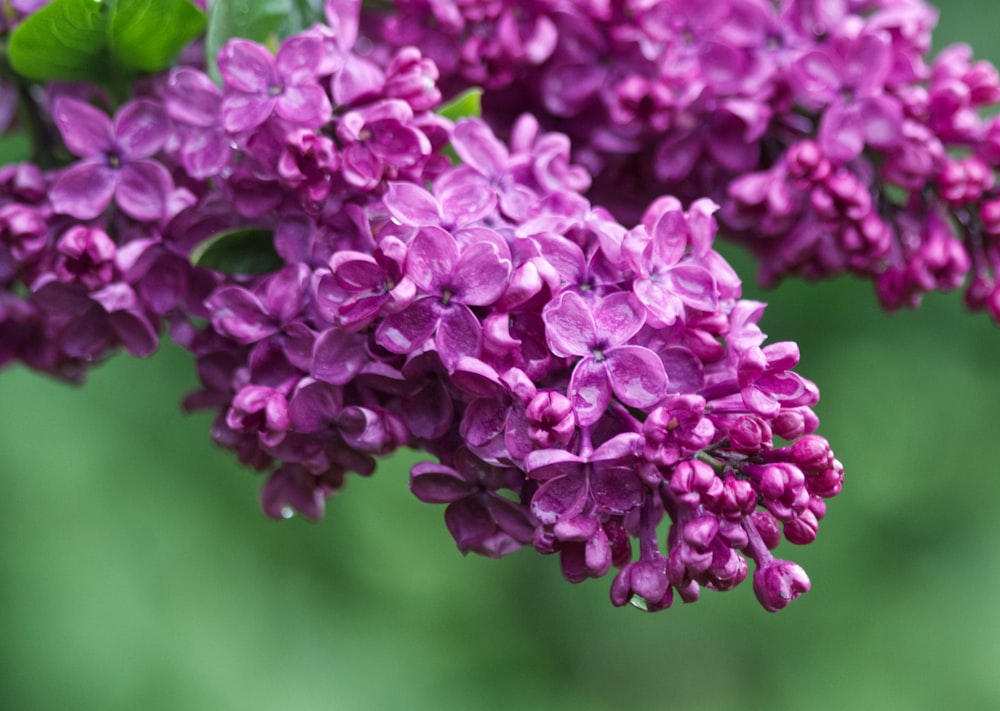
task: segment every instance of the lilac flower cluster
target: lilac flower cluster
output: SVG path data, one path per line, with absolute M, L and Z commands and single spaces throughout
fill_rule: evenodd
M 827 500 L 842 488 L 843 469 L 816 428 L 817 387 L 793 371 L 800 357 L 795 343 L 764 344 L 762 303 L 741 300 L 740 279 L 713 247 L 718 206 L 709 199 L 656 198 L 630 230 L 584 197 L 593 177 L 572 159 L 568 136 L 544 131 L 530 113 L 517 118 L 504 142 L 480 119 L 448 120 L 439 114 L 438 67 L 413 46 L 363 55 L 357 48 L 359 3 L 327 1 L 327 22 L 287 38 L 274 53 L 254 42 L 233 38 L 219 52 L 220 87 L 191 61 L 150 80 L 115 112 L 103 111 L 104 97 L 79 88 L 51 87 L 45 103 L 64 148 L 77 159 L 48 171 L 27 163 L 0 170 L 0 363 L 15 359 L 70 380 L 120 346 L 139 356 L 154 351 L 162 325 L 195 356 L 202 388 L 187 397 L 186 407 L 217 412 L 212 436 L 249 466 L 269 472 L 260 497 L 268 516 L 319 518 L 349 473 L 372 474 L 378 457 L 408 445 L 436 457 L 411 469 L 410 488 L 422 502 L 445 504 L 445 523 L 461 551 L 499 557 L 526 545 L 559 556 L 563 575 L 574 583 L 616 572 L 611 601 L 656 610 L 698 598 L 701 587 L 727 591 L 744 580 L 754 560 L 754 590 L 763 607 L 775 612 L 810 587 L 804 570 L 772 553 L 782 539 L 802 545 L 814 540 Z M 270 234 L 281 267 L 224 273 L 190 262 L 213 236 Z M 541 61 L 548 25 L 533 29 L 526 53 Z
M 308 256 L 252 283 L 221 286 L 206 301 L 214 328 L 193 339 L 205 388 L 195 397 L 198 403 L 221 404 L 214 437 L 261 469 L 277 461 L 261 495 L 270 516 L 321 516 L 324 499 L 342 487 L 346 472 L 372 473 L 375 457 L 405 444 L 423 449 L 439 459 L 413 467 L 410 489 L 424 502 L 447 504 L 446 523 L 460 550 L 498 557 L 529 544 L 544 553 L 559 553 L 564 576 L 575 583 L 617 569 L 612 600 L 660 610 L 671 605 L 675 589 L 686 602 L 698 598 L 700 586 L 728 590 L 747 577 L 747 557 L 757 562 L 754 589 L 765 608 L 776 611 L 809 587 L 802 569 L 771 554 L 781 537 L 798 544 L 812 542 L 827 499 L 840 491 L 843 473 L 825 440 L 815 435 L 816 386 L 794 373 L 799 351 L 793 343 L 763 345 L 762 304 L 739 300 L 740 281 L 712 246 L 715 205 L 699 200 L 686 213 L 673 197 L 656 202 L 629 231 L 580 196 L 590 180 L 570 162 L 565 136 L 540 133 L 534 119 L 523 117 L 505 146 L 476 118 L 459 121 L 449 136 L 461 163 L 440 171 L 430 182 L 389 180 L 381 198 L 354 204 L 352 229 L 327 230 L 313 222 Z M 656 527 L 670 521 L 664 547 Z
M 53 119 L 68 149 L 84 159 L 64 170 L 44 171 L 30 162 L 0 169 L 0 325 L 0 364 L 17 359 L 36 369 L 74 382 L 82 379 L 87 365 L 102 359 L 121 346 L 138 357 L 151 354 L 158 345 L 157 331 L 161 318 L 184 307 L 189 266 L 186 258 L 166 246 L 165 231 L 192 196 L 176 188 L 168 170 L 150 156 L 159 151 L 168 136 L 167 118 L 161 107 L 144 99 L 127 103 L 114 120 L 85 102 L 63 95 L 53 101 Z
M 937 12 L 922 0 L 715 0 L 706 3 L 638 0 L 615 2 L 477 0 L 461 1 L 395 0 L 393 13 L 369 12 L 370 32 L 390 46 L 416 43 L 440 66 L 446 92 L 472 85 L 486 86 L 484 117 L 504 135 L 520 112 L 532 111 L 547 129 L 567 133 L 575 146 L 574 158 L 596 177 L 590 196 L 629 220 L 660 194 L 673 194 L 687 202 L 706 195 L 719 202 L 724 235 L 747 245 L 760 260 L 760 280 L 769 285 L 790 274 L 816 278 L 847 272 L 870 278 L 884 307 L 916 306 L 924 292 L 957 288 L 970 276 L 965 300 L 972 309 L 987 309 L 999 322 L 1000 192 L 995 175 L 1000 163 L 1000 120 L 993 109 L 1000 103 L 1000 81 L 992 64 L 973 61 L 968 46 L 956 45 L 927 60 Z

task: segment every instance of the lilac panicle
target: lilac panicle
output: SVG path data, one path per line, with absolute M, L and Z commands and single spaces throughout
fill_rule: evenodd
M 996 276 L 1000 161 L 1000 79 L 994 65 L 973 59 L 970 47 L 956 44 L 930 56 L 937 10 L 923 0 L 871 0 L 829 3 L 732 0 L 687 6 L 672 2 L 606 3 L 393 0 L 394 10 L 366 9 L 367 25 L 382 51 L 409 45 L 423 46 L 439 68 L 446 97 L 472 86 L 485 87 L 484 116 L 500 134 L 514 137 L 514 120 L 530 111 L 547 130 L 563 132 L 573 139 L 573 159 L 589 169 L 595 181 L 587 196 L 632 222 L 653 199 L 672 193 L 688 204 L 705 195 L 718 203 L 722 235 L 748 245 L 760 261 L 759 279 L 768 286 L 791 274 L 813 279 L 849 272 L 869 279 L 886 309 L 918 305 L 923 293 L 966 286 L 966 304 L 1000 319 L 1000 289 Z M 670 318 L 675 306 L 663 301 L 652 281 L 636 292 L 650 303 L 665 303 L 660 318 Z
M 201 386 L 184 405 L 216 413 L 211 436 L 248 466 L 266 473 L 259 501 L 267 516 L 318 518 L 351 474 L 372 475 L 376 459 L 408 445 L 435 459 L 412 467 L 409 486 L 419 500 L 445 505 L 444 520 L 460 551 L 498 557 L 527 546 L 557 557 L 564 577 L 574 583 L 613 574 L 611 602 L 656 610 L 739 585 L 749 574 L 764 609 L 778 610 L 810 587 L 803 570 L 771 553 L 780 540 L 808 544 L 843 482 L 843 469 L 816 428 L 817 387 L 794 371 L 800 355 L 794 342 L 768 344 L 759 325 L 765 305 L 741 299 L 740 279 L 713 247 L 719 217 L 767 239 L 800 223 L 824 234 L 836 222 L 854 268 L 872 251 L 889 256 L 896 246 L 882 221 L 871 219 L 870 175 L 856 166 L 868 150 L 901 151 L 891 169 L 918 184 L 925 155 L 905 156 L 884 129 L 916 109 L 879 85 L 917 81 L 887 55 L 919 43 L 920 29 L 885 28 L 904 48 L 884 44 L 882 29 L 815 47 L 816 18 L 803 10 L 758 8 L 746 25 L 726 24 L 737 2 L 714 3 L 705 15 L 688 6 L 637 5 L 628 18 L 608 5 L 543 3 L 405 3 L 384 29 L 400 46 L 362 41 L 358 0 L 327 0 L 327 22 L 288 38 L 275 49 L 233 38 L 220 51 L 221 88 L 187 61 L 148 82 L 111 117 L 68 89 L 53 89 L 53 121 L 75 163 L 50 170 L 27 164 L 0 170 L 0 364 L 17 360 L 70 380 L 120 347 L 140 357 L 155 350 L 162 329 L 194 355 Z M 784 98 L 813 83 L 830 125 L 797 132 L 769 171 L 743 185 L 745 214 L 710 179 L 759 173 L 755 154 L 781 112 L 771 104 L 773 73 L 784 72 Z M 246 229 L 270 232 L 280 267 L 268 273 L 224 273 L 190 264 L 195 248 L 218 234 Z M 901 282 L 952 283 L 964 264 L 949 242 L 944 214 L 937 223 L 910 221 L 909 230 L 928 232 L 920 260 L 908 262 Z M 657 162 L 635 174 L 655 187 L 683 186 L 680 197 L 642 194 L 625 224 L 589 196 L 616 198 L 611 185 L 639 154 Z M 983 155 L 934 176 L 951 208 L 992 195 Z M 502 133 L 476 117 L 453 122 L 435 113 L 442 96 L 470 81 L 490 87 L 487 111 Z M 545 113 L 503 116 L 496 104 L 521 76 L 529 93 L 543 87 Z M 992 96 L 989 73 L 944 68 L 937 80 L 967 82 L 977 97 Z M 934 111 L 935 131 L 961 133 L 966 120 Z M 852 52 L 878 62 L 871 77 L 851 63 Z M 813 185 L 806 213 L 789 183 Z M 774 57 L 759 54 L 763 35 L 776 39 Z M 594 61 L 607 51 L 621 66 Z M 600 136 L 585 132 L 608 117 Z M 415 25 L 410 9 L 430 12 Z M 824 265 L 844 257 L 831 247 Z M 1000 224 L 988 202 L 981 212 Z
M 705 199 L 686 209 L 673 197 L 655 202 L 630 230 L 581 195 L 591 177 L 571 159 L 569 142 L 524 117 L 507 143 L 476 118 L 451 124 L 426 113 L 429 102 L 388 82 L 356 98 L 323 132 L 336 137 L 323 169 L 329 177 L 328 211 L 306 183 L 281 178 L 281 151 L 247 142 L 243 151 L 273 170 L 277 229 L 295 240 L 281 243 L 286 266 L 274 274 L 221 282 L 204 303 L 211 326 L 189 341 L 202 366 L 204 389 L 190 400 L 218 410 L 214 438 L 252 466 L 271 471 L 261 501 L 269 516 L 320 516 L 324 499 L 342 487 L 347 473 L 371 474 L 372 458 L 408 444 L 437 458 L 412 468 L 411 489 L 423 502 L 445 504 L 445 523 L 461 551 L 498 557 L 528 545 L 545 554 L 558 554 L 563 575 L 574 583 L 617 570 L 611 600 L 654 610 L 698 598 L 701 589 L 728 590 L 743 581 L 756 561 L 755 590 L 767 610 L 805 590 L 799 575 L 778 575 L 767 542 L 777 535 L 802 544 L 815 535 L 825 499 L 840 491 L 843 471 L 816 430 L 817 387 L 794 372 L 799 350 L 791 343 L 767 345 L 759 327 L 764 305 L 740 300 L 740 280 L 712 247 L 717 206 Z M 286 147 L 301 128 L 268 119 L 261 130 Z M 462 161 L 452 166 L 437 159 L 448 141 Z M 806 444 L 775 449 L 772 431 Z M 340 72 L 354 71 L 347 55 Z

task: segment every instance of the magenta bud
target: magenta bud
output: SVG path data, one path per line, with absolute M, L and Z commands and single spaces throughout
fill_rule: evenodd
M 771 513 L 761 510 L 753 512 L 749 517 L 761 538 L 762 541 L 769 550 L 772 550 L 778 546 L 781 540 L 781 533 L 777 521 Z
M 1000 197 L 982 201 L 980 208 L 980 217 L 983 229 L 987 234 L 994 235 L 1000 235 Z
M 800 407 L 796 408 L 783 408 L 771 423 L 773 434 L 788 441 L 793 441 L 806 434 L 814 432 L 819 425 L 819 421 L 814 412 L 808 407 Z
M 756 454 L 770 449 L 772 445 L 772 433 L 771 428 L 765 420 L 755 415 L 744 415 L 737 418 L 727 432 L 732 449 L 742 454 Z
M 810 493 L 822 498 L 830 498 L 836 495 L 842 490 L 844 477 L 843 467 L 839 460 L 833 459 L 829 466 L 814 473 L 810 472 L 806 480 L 806 485 Z
M 810 581 L 804 570 L 795 563 L 779 560 L 773 560 L 763 565 L 758 567 L 754 574 L 753 585 L 754 591 L 762 606 L 770 612 L 775 612 L 784 608 L 793 600 L 810 589 Z
M 713 511 L 729 521 L 737 521 L 749 514 L 757 507 L 757 496 L 750 482 L 728 475 L 722 484 L 722 493 L 717 502 L 712 508 Z
M 823 155 L 818 145 L 813 141 L 802 141 L 793 145 L 787 150 L 785 159 L 789 173 L 797 178 L 810 181 L 821 181 L 829 174 L 831 167 L 829 162 Z
M 813 542 L 817 536 L 819 523 L 815 515 L 812 511 L 807 509 L 796 518 L 783 524 L 784 537 L 791 543 L 798 545 L 806 545 Z
M 571 439 L 576 427 L 576 421 L 571 401 L 564 395 L 555 391 L 543 391 L 536 394 L 530 401 L 525 410 L 525 415 L 529 423 L 529 436 L 534 443 L 543 448 L 566 445 Z
M 801 438 L 792 445 L 792 451 L 793 461 L 807 474 L 824 470 L 832 464 L 833 455 L 828 442 L 825 438 L 815 435 L 809 435 Z
M 701 504 L 707 504 L 721 496 L 723 487 L 722 482 L 716 475 L 711 466 L 704 462 L 697 460 L 690 460 L 679 463 L 675 468 L 668 485 L 679 501 L 693 508 Z
M 705 549 L 710 545 L 717 535 L 719 528 L 719 521 L 714 515 L 703 515 L 688 522 L 684 525 L 682 535 L 684 540 L 690 545 L 696 549 Z

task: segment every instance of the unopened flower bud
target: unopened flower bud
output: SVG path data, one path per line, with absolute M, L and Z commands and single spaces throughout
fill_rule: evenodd
M 795 563 L 779 560 L 773 560 L 758 567 L 754 574 L 753 585 L 756 596 L 764 608 L 771 612 L 775 612 L 787 606 L 791 601 L 810 589 L 810 581 L 804 570 Z

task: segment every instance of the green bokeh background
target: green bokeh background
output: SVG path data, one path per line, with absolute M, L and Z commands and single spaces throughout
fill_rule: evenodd
M 409 454 L 384 462 L 372 480 L 353 479 L 320 524 L 269 521 L 258 512 L 258 481 L 208 442 L 209 417 L 181 415 L 177 401 L 196 382 L 187 354 L 169 346 L 147 362 L 119 358 L 95 370 L 81 391 L 17 369 L 0 374 L 0 706 L 19 709 L 499 709 L 845 709 L 983 709 L 1000 707 L 1000 519 L 1000 480 L 995 459 L 1000 391 L 1000 331 L 984 316 L 966 316 L 956 295 L 930 297 L 918 312 L 883 315 L 866 284 L 843 280 L 816 285 L 789 283 L 764 294 L 748 283 L 747 295 L 771 302 L 762 325 L 772 340 L 797 339 L 804 353 L 799 371 L 820 384 L 822 429 L 846 467 L 848 485 L 831 506 L 815 544 L 782 551 L 807 567 L 814 589 L 777 616 L 762 611 L 748 586 L 654 615 L 610 606 L 606 580 L 572 586 L 561 580 L 556 560 L 526 550 L 498 562 L 458 554 L 442 523 L 442 509 L 417 502 L 406 489 Z M 981 56 L 1000 61 L 1000 3 L 965 0 L 944 6 L 936 42 L 969 41 Z M 749 261 L 729 249 L 744 275 L 753 273 Z

